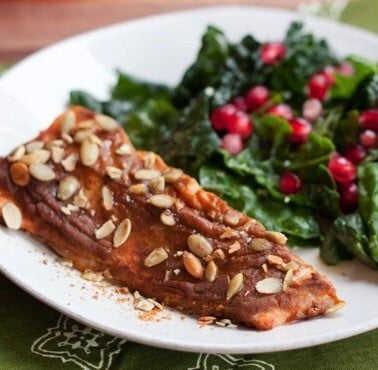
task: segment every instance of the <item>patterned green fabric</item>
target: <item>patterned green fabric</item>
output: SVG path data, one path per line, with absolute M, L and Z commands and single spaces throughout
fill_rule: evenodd
M 185 369 L 195 370 L 264 369 L 311 369 L 333 370 L 378 369 L 378 329 L 351 338 L 320 346 L 285 352 L 250 355 L 217 355 L 184 353 L 149 347 L 109 336 L 86 327 L 68 318 L 36 300 L 21 290 L 0 274 L 0 370 L 28 369 L 40 369 L 51 368 L 55 370 L 87 369 L 92 370 L 119 369 L 162 369 L 166 370 Z M 343 21 L 378 32 L 378 0 L 352 0 L 342 14 Z M 0 74 L 6 66 L 0 64 Z

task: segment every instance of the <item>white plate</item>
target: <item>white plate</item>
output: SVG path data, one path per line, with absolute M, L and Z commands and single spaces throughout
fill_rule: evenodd
M 282 39 L 289 22 L 301 16 L 285 11 L 246 7 L 219 7 L 184 12 L 148 18 L 114 26 L 73 38 L 42 51 L 20 63 L 4 76 L 0 81 L 0 154 L 4 155 L 17 144 L 30 138 L 47 125 L 64 108 L 69 90 L 80 88 L 87 90 L 102 98 L 106 97 L 110 86 L 115 80 L 113 69 L 118 68 L 143 78 L 170 83 L 176 82 L 184 69 L 193 60 L 206 25 L 213 24 L 222 28 L 232 40 L 236 40 L 247 33 L 252 33 L 262 39 Z M 259 332 L 242 328 L 232 329 L 209 327 L 199 328 L 195 320 L 166 309 L 151 321 L 141 320 L 124 295 L 117 293 L 113 287 L 106 287 L 81 280 L 77 272 L 69 269 L 56 262 L 56 257 L 41 244 L 24 235 L 0 228 L 0 271 L 25 290 L 42 301 L 73 318 L 102 331 L 138 342 L 172 349 L 201 352 L 234 353 L 254 353 L 292 349 L 333 341 L 367 331 L 378 327 L 378 273 L 355 261 L 343 263 L 336 267 L 329 267 L 320 262 L 317 249 L 298 250 L 300 255 L 330 277 L 335 284 L 339 294 L 347 303 L 345 309 L 331 316 L 284 326 L 265 332 Z M 326 36 L 339 54 L 356 53 L 378 61 L 378 39 L 365 32 L 308 16 L 306 20 L 307 28 L 320 36 Z

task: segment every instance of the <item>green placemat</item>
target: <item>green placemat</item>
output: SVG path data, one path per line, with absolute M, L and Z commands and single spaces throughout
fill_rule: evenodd
M 195 370 L 266 369 L 294 369 L 351 370 L 378 369 L 378 329 L 354 337 L 324 345 L 303 349 L 283 352 L 251 355 L 227 355 L 193 354 L 172 351 L 149 347 L 109 336 L 86 327 L 68 318 L 36 300 L 21 290 L 0 274 L 0 370 L 29 369 L 87 369 L 91 370 L 118 369 L 160 369 L 164 370 L 187 369 Z M 352 0 L 340 16 L 343 21 L 378 32 L 378 0 Z M 0 74 L 9 66 L 0 64 Z

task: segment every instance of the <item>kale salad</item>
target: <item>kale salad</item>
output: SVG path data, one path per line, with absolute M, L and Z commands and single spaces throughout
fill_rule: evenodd
M 82 105 L 115 118 L 122 124 L 137 148 L 154 151 L 161 155 L 169 165 L 180 167 L 195 177 L 205 189 L 217 193 L 234 207 L 261 221 L 267 228 L 285 233 L 293 246 L 319 246 L 322 259 L 329 264 L 336 264 L 341 260 L 355 257 L 373 268 L 378 268 L 378 64 L 355 55 L 340 59 L 326 42 L 305 31 L 302 23 L 293 22 L 282 41 L 261 42 L 249 34 L 236 43 L 230 42 L 222 31 L 209 25 L 202 39 L 202 44 L 195 61 L 185 72 L 177 86 L 168 86 L 148 82 L 118 71 L 118 78 L 108 101 L 100 101 L 85 91 L 71 91 L 70 105 Z

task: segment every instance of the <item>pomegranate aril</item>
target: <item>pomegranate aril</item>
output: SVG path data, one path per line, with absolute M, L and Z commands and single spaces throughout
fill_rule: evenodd
M 268 109 L 267 113 L 273 115 L 284 118 L 287 120 L 291 120 L 293 117 L 293 112 L 290 106 L 286 104 L 277 104 L 279 105 L 275 105 Z
M 267 65 L 271 65 L 277 63 L 282 60 L 285 55 L 286 49 L 285 44 L 281 42 L 270 42 L 272 43 L 267 43 L 262 46 L 261 53 L 261 57 L 263 64 Z
M 340 199 L 340 206 L 341 210 L 345 213 L 349 213 L 355 211 L 358 205 L 358 188 L 356 184 L 352 182 L 350 182 L 339 187 Z
M 377 135 L 374 131 L 370 130 L 365 130 L 361 132 L 359 139 L 360 144 L 364 147 L 367 148 L 372 148 L 376 146 L 377 142 Z
M 266 104 L 270 97 L 270 93 L 268 89 L 264 86 L 260 85 L 257 85 L 249 90 L 246 94 L 245 96 L 245 100 L 247 107 L 248 111 L 254 111 L 260 108 L 265 104 Z
M 325 74 L 321 73 L 319 73 L 311 77 L 308 83 L 308 97 L 317 99 L 321 101 L 325 100 L 329 87 L 328 79 Z
M 378 132 L 378 109 L 371 109 L 364 111 L 360 114 L 359 119 L 359 123 L 363 128 L 371 130 L 375 132 Z
M 301 179 L 295 174 L 291 172 L 287 172 L 283 174 L 282 174 L 280 178 L 280 182 L 279 185 L 281 193 L 286 194 L 294 194 L 298 192 L 302 189 L 303 185 L 303 183 Z
M 235 155 L 242 151 L 243 149 L 243 144 L 241 135 L 232 133 L 227 133 L 222 139 L 221 143 L 221 147 L 228 151 L 230 154 Z
M 246 111 L 247 109 L 247 105 L 244 97 L 242 96 L 238 96 L 234 98 L 229 102 L 237 109 L 235 110 Z
M 228 122 L 234 114 L 235 114 L 236 110 L 235 106 L 231 104 L 227 104 L 216 108 L 212 111 L 210 116 L 210 120 L 214 129 L 218 131 L 225 130 Z
M 289 137 L 289 141 L 293 143 L 300 144 L 305 143 L 307 140 L 312 128 L 310 123 L 304 119 L 302 118 L 295 118 L 289 121 L 292 129 L 292 133 Z
M 343 62 L 338 66 L 337 71 L 340 75 L 349 77 L 354 75 L 355 74 L 355 70 L 353 64 L 349 62 L 345 61 L 346 62 Z
M 354 164 L 346 158 L 336 154 L 329 160 L 328 168 L 332 176 L 336 182 L 343 183 L 348 183 L 354 181 L 356 177 L 356 168 Z
M 326 66 L 323 70 L 323 72 L 322 72 L 325 76 L 327 80 L 328 86 L 328 87 L 332 86 L 335 82 L 336 81 L 335 76 L 336 68 L 332 66 Z
M 358 164 L 363 161 L 364 158 L 366 157 L 367 153 L 366 149 L 363 146 L 359 145 L 355 145 L 347 147 L 344 153 L 344 157 L 354 164 Z
M 252 133 L 253 127 L 252 122 L 248 114 L 244 112 L 240 111 L 238 111 L 232 115 L 227 123 L 227 125 L 226 130 L 232 133 L 241 134 L 242 138 L 246 138 L 250 136 Z
M 314 122 L 321 116 L 323 108 L 322 103 L 317 99 L 312 98 L 305 101 L 303 105 L 302 112 L 303 117 L 311 122 Z

